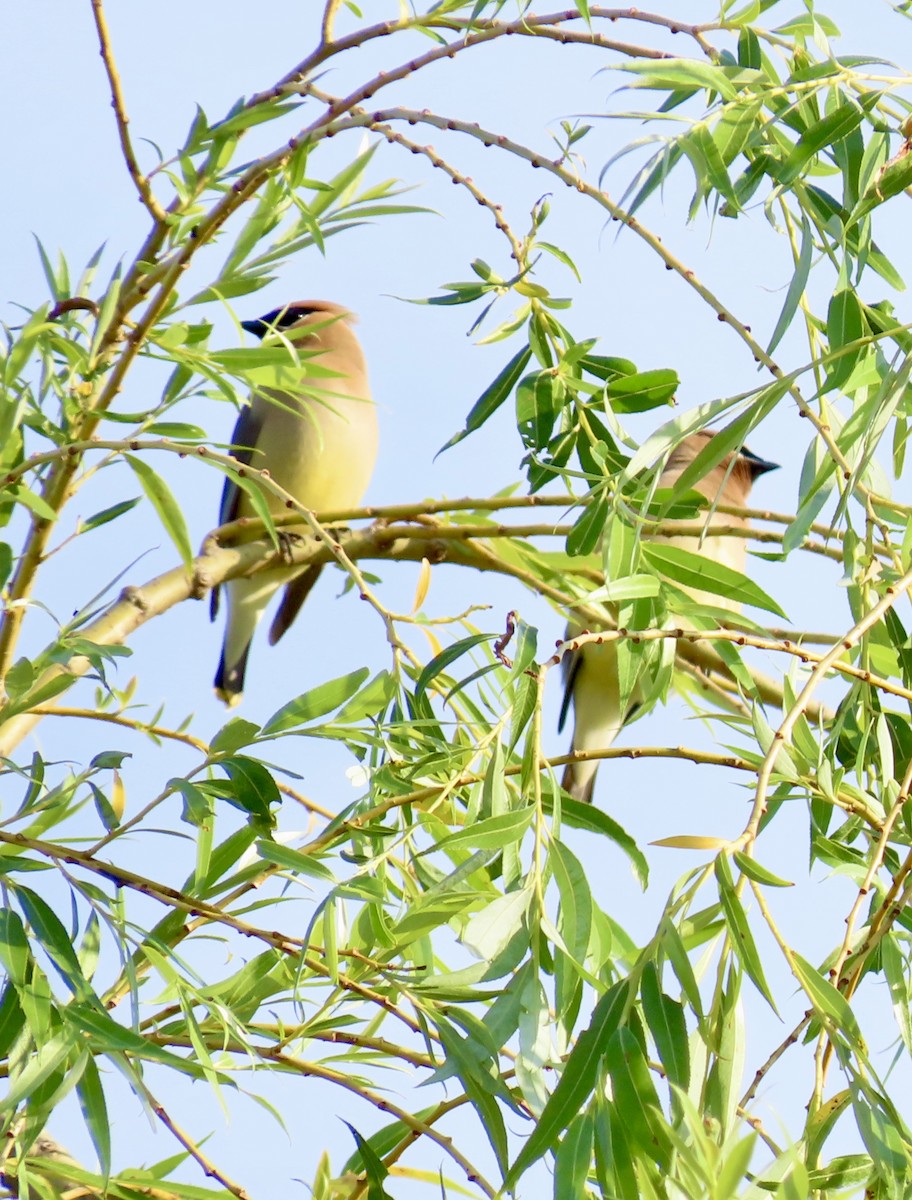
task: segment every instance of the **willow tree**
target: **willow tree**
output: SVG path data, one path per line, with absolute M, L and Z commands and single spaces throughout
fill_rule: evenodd
M 7 331 L 2 356 L 2 578 L 0 749 L 3 775 L 0 1044 L 6 1067 L 4 1177 L 19 1193 L 167 1197 L 258 1194 L 270 1148 L 258 1143 L 240 1181 L 203 1147 L 207 1124 L 183 1119 L 188 1081 L 217 1093 L 231 1116 L 240 1090 L 291 1097 L 296 1117 L 327 1105 L 352 1125 L 349 1160 L 307 1140 L 298 1164 L 318 1200 L 415 1194 L 415 1185 L 450 1195 L 541 1194 L 550 1169 L 557 1197 L 906 1196 L 912 1183 L 912 1136 L 897 1089 L 911 1054 L 909 943 L 912 650 L 906 630 L 910 508 L 889 495 L 903 470 L 910 408 L 907 330 L 888 301 L 903 281 L 877 237 L 912 183 L 906 74 L 882 60 L 837 54 L 837 28 L 808 1 L 797 17 L 776 0 L 722 1 L 716 19 L 697 26 L 665 12 L 578 6 L 542 16 L 490 0 L 444 0 L 423 12 L 396 6 L 376 25 L 335 0 L 314 16 L 312 46 L 278 78 L 217 116 L 199 111 L 180 146 L 161 153 L 133 132 L 102 0 L 90 0 L 124 166 L 148 217 L 148 233 L 109 278 L 44 255 L 48 300 Z M 311 529 L 289 547 L 268 515 L 217 531 L 196 556 L 162 463 L 181 455 L 215 495 L 227 474 L 257 498 L 278 487 L 197 428 L 203 393 L 237 404 L 275 368 L 274 350 L 214 348 L 207 314 L 235 306 L 368 218 L 380 239 L 390 223 L 423 219 L 397 196 L 414 179 L 417 155 L 454 183 L 448 221 L 481 204 L 501 236 L 501 258 L 442 290 L 429 262 L 426 299 L 466 310 L 503 349 L 502 368 L 480 397 L 466 397 L 463 438 L 483 443 L 497 409 L 514 404 L 521 451 L 505 461 L 502 492 L 458 503 L 407 496 L 388 510 L 313 514 L 285 495 L 288 519 Z M 124 663 L 134 631 L 238 574 L 268 568 L 290 552 L 299 563 L 335 563 L 377 613 L 377 646 L 362 667 L 281 698 L 264 724 L 234 717 L 209 741 L 164 719 Z M 445 613 L 419 643 L 427 585 L 439 563 L 471 568 L 480 605 L 495 574 L 507 578 L 524 612 L 549 604 L 591 630 L 576 640 L 613 640 L 646 715 L 675 689 L 710 718 L 718 749 L 656 746 L 646 719 L 602 757 L 664 758 L 680 796 L 715 772 L 738 778 L 751 796 L 739 834 L 721 837 L 678 816 L 659 850 L 640 845 L 604 803 L 588 808 L 563 795 L 542 714 L 569 644 L 542 651 L 531 623 L 500 610 L 482 627 L 471 614 Z M 553 290 L 554 273 L 575 269 L 565 249 L 547 240 L 548 201 L 513 213 L 462 165 L 471 142 L 516 174 L 532 171 L 581 212 L 597 211 L 654 260 L 680 305 L 709 311 L 742 358 L 741 386 L 696 408 L 670 410 L 680 380 L 666 364 L 606 355 Z M 655 492 L 663 457 L 690 431 L 718 429 L 703 468 L 769 428 L 774 415 L 807 449 L 794 513 L 753 513 L 754 548 L 783 580 L 835 559 L 851 615 L 827 637 L 781 626 L 775 591 L 686 558 L 644 553 L 642 535 L 672 516 L 700 528 L 708 514 L 694 491 Z M 529 144 L 471 120 L 470 90 L 498 84 L 481 47 L 509 38 L 613 74 L 645 106 L 619 124 L 612 170 L 583 158 L 591 125 L 571 120 Z M 682 228 L 705 218 L 769 220 L 793 264 L 774 324 L 763 330 L 709 285 L 678 249 Z M 644 887 L 654 856 L 697 851 L 642 945 L 625 931 L 628 913 L 595 891 L 580 849 L 628 860 Z M 192 769 L 163 771 L 126 804 L 115 751 L 70 766 L 54 748 L 76 718 L 192 751 Z M 788 893 L 775 837 L 782 832 L 829 872 L 817 920 L 824 956 L 787 931 Z M 360 792 L 303 798 L 274 763 L 323 739 L 343 744 L 361 765 Z M 137 503 L 173 543 L 173 570 L 144 580 L 117 531 Z M 174 1136 L 165 1158 L 111 1141 L 113 1083 Z M 97 1170 L 51 1153 L 39 1136 L 74 1091 L 98 1157 Z M 448 113 L 399 103 L 443 59 L 463 69 L 465 108 Z M 87 537 L 130 585 L 103 610 L 77 567 Z M 45 576 L 65 556 L 76 565 L 55 583 L 55 603 L 76 614 L 46 646 Z M 749 609 L 726 626 L 687 597 L 696 576 L 702 589 L 739 598 Z M 422 564 L 413 614 L 396 613 L 384 591 L 406 562 Z M 801 1101 L 800 1115 L 761 1120 L 757 1098 L 779 1077 Z M 294 845 L 275 834 L 279 816 L 304 802 L 317 825 Z M 93 489 L 116 462 L 134 486 L 94 511 Z M 357 74 L 370 50 L 385 66 L 336 96 L 329 67 Z M 160 851 L 161 829 L 194 841 L 192 865 Z M 188 293 L 186 270 L 217 242 L 206 287 Z M 639 446 L 628 430 L 645 411 L 655 431 Z M 169 369 L 153 395 L 144 363 Z M 677 204 L 681 176 L 694 185 L 691 204 Z M 777 1031 L 766 1014 L 795 1012 Z M 400 183 L 377 183 L 380 161 Z

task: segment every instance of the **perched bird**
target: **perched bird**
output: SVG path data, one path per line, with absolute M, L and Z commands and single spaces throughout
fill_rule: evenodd
M 241 322 L 244 329 L 269 342 L 289 341 L 296 349 L 303 366 L 282 368 L 283 374 L 295 373 L 293 383 L 261 389 L 242 412 L 231 437 L 236 458 L 258 469 L 267 469 L 272 479 L 306 507 L 314 511 L 357 507 L 368 485 L 376 459 L 378 432 L 375 406 L 371 398 L 363 352 L 350 324 L 356 318 L 345 308 L 329 301 L 295 301 L 256 320 Z M 231 707 L 241 700 L 249 650 L 257 623 L 274 592 L 287 585 L 269 634 L 270 645 L 276 643 L 292 623 L 322 568 L 281 567 L 227 582 L 228 615 L 222 654 L 214 684 L 216 695 Z M 248 494 L 226 477 L 219 515 L 220 524 L 255 514 Z M 283 500 L 264 492 L 271 513 L 285 512 Z M 211 619 L 218 613 L 219 589 L 212 589 Z
M 67 1167 L 77 1167 L 81 1166 L 63 1146 L 47 1133 L 42 1132 L 37 1137 L 28 1150 L 28 1159 L 40 1161 L 42 1169 L 37 1174 L 48 1183 L 49 1188 L 56 1196 L 61 1196 L 72 1187 L 77 1186 L 67 1180 L 66 1175 L 58 1175 L 54 1169 L 56 1165 Z M 18 1166 L 13 1159 L 13 1170 L 5 1164 L 0 1176 L 5 1185 L 15 1197 L 20 1195 L 18 1172 Z M 36 1195 L 37 1189 L 32 1186 L 29 1190 L 29 1195 Z
M 572 747 L 575 752 L 608 749 L 638 705 L 636 690 L 622 710 L 615 643 L 586 645 L 563 658 L 565 689 L 557 731 L 562 731 L 571 703 L 576 713 Z M 737 455 L 730 454 L 693 486 L 710 502 L 745 508 L 754 480 L 778 465 L 762 460 L 743 447 Z M 702 539 L 694 536 L 653 537 L 710 558 L 743 574 L 746 558 L 746 544 L 743 538 L 728 536 L 713 537 L 709 531 Z M 659 488 L 671 488 L 715 434 L 703 431 L 685 437 L 674 449 L 659 479 Z M 561 784 L 575 799 L 591 804 L 598 760 L 567 764 Z M 738 602 L 715 594 L 691 592 L 696 602 L 736 611 Z M 713 512 L 706 527 L 733 526 L 748 527 L 748 519 Z M 570 639 L 583 629 L 571 622 L 566 633 Z

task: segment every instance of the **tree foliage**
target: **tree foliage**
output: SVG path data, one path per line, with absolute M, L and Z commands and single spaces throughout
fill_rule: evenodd
M 5 332 L 0 399 L 0 512 L 10 540 L 0 548 L 3 785 L 0 1040 L 6 1075 L 4 1172 L 20 1192 L 184 1197 L 248 1193 L 201 1146 L 205 1130 L 180 1126 L 167 1098 L 183 1079 L 212 1089 L 231 1112 L 237 1088 L 268 1094 L 276 1077 L 293 1079 L 304 1110 L 317 1080 L 352 1126 L 352 1156 L 343 1163 L 311 1146 L 301 1168 L 317 1200 L 408 1195 L 409 1182 L 450 1195 L 527 1194 L 552 1170 L 555 1197 L 906 1196 L 912 1186 L 912 1120 L 893 1085 L 912 1055 L 909 949 L 912 652 L 903 614 L 910 586 L 909 507 L 890 495 L 903 473 L 910 419 L 909 331 L 886 298 L 903 287 L 901 270 L 878 244 L 878 226 L 912 186 L 907 75 L 884 59 L 840 54 L 835 24 L 808 0 L 798 14 L 779 0 L 721 1 L 717 18 L 696 26 L 671 13 L 588 5 L 540 17 L 493 0 L 450 0 L 369 23 L 336 0 L 314 17 L 313 48 L 281 78 L 217 116 L 199 110 L 182 145 L 155 162 L 133 139 L 102 0 L 91 1 L 125 167 L 148 214 L 148 235 L 105 280 L 100 252 L 81 270 L 41 250 L 49 300 Z M 209 742 L 142 709 L 143 683 L 122 684 L 131 633 L 235 574 L 271 565 L 280 552 L 270 514 L 210 537 L 198 556 L 160 463 L 170 454 L 196 459 L 215 496 L 223 472 L 257 496 L 277 485 L 212 444 L 197 423 L 203 394 L 237 403 L 277 365 L 273 348 L 214 348 L 207 312 L 246 302 L 296 260 L 363 223 L 414 220 L 399 182 L 376 182 L 381 157 L 411 183 L 409 153 L 424 157 L 492 215 L 504 247 L 499 265 L 474 260 L 465 280 L 427 289 L 429 304 L 468 305 L 487 342 L 505 341 L 503 368 L 468 411 L 457 440 L 486 437 L 490 417 L 512 403 L 523 448 L 524 488 L 477 500 L 403 503 L 378 514 L 289 512 L 313 531 L 292 548 L 299 562 L 336 562 L 379 615 L 377 662 L 289 697 L 262 726 L 234 717 Z M 604 753 L 671 759 L 688 789 L 695 769 L 735 772 L 752 790 L 739 835 L 673 834 L 657 852 L 698 850 L 702 863 L 681 878 L 642 945 L 625 930 L 627 914 L 597 900 L 574 837 L 624 855 L 644 887 L 653 856 L 607 812 L 561 794 L 541 715 L 563 653 L 542 651 L 534 627 L 511 614 L 494 634 L 463 614 L 432 626 L 421 611 L 433 566 L 444 561 L 501 575 L 618 643 L 625 669 L 654 707 L 675 687 L 712 718 L 718 750 L 650 746 L 648 722 L 634 727 L 641 746 Z M 577 271 L 566 250 L 547 240 L 548 200 L 537 203 L 526 228 L 460 169 L 466 138 L 572 192 L 645 245 L 689 305 L 708 307 L 744 353 L 741 390 L 684 412 L 670 412 L 679 380 L 667 364 L 610 357 L 571 330 L 572 311 L 550 288 L 551 268 Z M 673 515 L 699 528 L 706 515 L 686 476 L 673 496 L 655 491 L 662 458 L 689 431 L 715 427 L 704 470 L 786 409 L 808 441 L 795 514 L 754 513 L 755 544 L 786 573 L 816 555 L 840 564 L 852 619 L 829 638 L 768 625 L 782 609 L 748 577 L 736 589 L 752 611 L 727 629 L 686 594 L 692 565 L 644 550 L 642 534 Z M 401 106 L 399 89 L 445 59 L 467 59 L 483 79 L 482 46 L 509 37 L 547 42 L 554 57 L 590 52 L 646 109 L 622 114 L 615 158 L 590 170 L 582 156 L 591 127 L 579 119 L 529 146 L 457 114 Z M 761 335 L 649 223 L 663 187 L 685 174 L 694 194 L 674 221 L 766 219 L 787 245 L 794 266 L 775 326 Z M 46 618 L 36 602 L 52 552 L 74 556 L 83 537 L 108 538 L 111 560 L 127 570 L 117 523 L 139 503 L 172 539 L 175 567 L 101 607 L 74 573 L 65 603 L 77 614 L 35 653 Z M 141 808 L 126 811 L 117 751 L 71 766 L 56 760 L 55 731 L 80 715 L 193 751 L 191 769 L 149 781 Z M 830 877 L 822 958 L 785 931 L 775 832 L 783 822 Z M 360 797 L 306 802 L 273 763 L 282 746 L 341 742 L 362 766 Z M 109 1090 L 116 1075 L 176 1141 L 162 1163 L 114 1172 Z M 98 1158 L 98 1172 L 30 1150 L 57 1107 L 75 1091 Z M 756 1115 L 758 1094 L 783 1071 L 802 1094 L 803 1119 L 773 1127 Z M 73 507 L 116 462 L 133 472 L 131 494 L 76 522 Z M 423 563 L 412 614 L 394 613 L 371 569 L 391 576 L 404 559 Z M 337 97 L 327 69 L 381 42 L 384 68 Z M 276 835 L 278 812 L 298 802 L 311 806 L 318 825 L 295 846 Z M 192 869 L 152 848 L 162 827 L 194 841 Z M 186 269 L 216 243 L 222 258 L 201 289 L 185 292 Z M 424 1088 L 414 1110 L 385 1090 L 391 1066 Z M 798 994 L 799 1015 L 776 1034 L 755 1033 L 763 1010 L 787 1011 Z M 133 383 L 146 359 L 169 372 L 157 397 Z M 656 430 L 637 446 L 627 418 L 653 412 Z M 332 170 L 328 141 L 351 145 L 347 166 Z M 422 659 L 405 633 L 423 627 L 433 649 Z

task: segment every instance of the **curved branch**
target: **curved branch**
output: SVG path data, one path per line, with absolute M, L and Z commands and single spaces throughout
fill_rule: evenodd
M 753 336 L 750 327 L 738 319 L 733 312 L 659 238 L 600 189 L 587 183 L 559 160 L 554 161 L 522 144 L 468 122 L 438 115 L 427 110 L 416 110 L 399 106 L 370 113 L 358 107 L 358 100 L 365 97 L 354 93 L 338 104 L 350 114 L 333 121 L 332 126 L 335 133 L 347 128 L 374 128 L 386 137 L 386 123 L 393 121 L 405 121 L 411 124 L 426 124 L 441 130 L 458 131 L 480 141 L 485 147 L 496 146 L 555 176 L 568 187 L 587 195 L 610 214 L 611 219 L 627 226 L 648 245 L 667 267 L 685 281 L 715 313 L 720 322 L 731 327 L 749 350 L 753 358 L 764 366 L 794 400 L 800 415 L 811 422 L 837 467 L 836 478 L 842 491 L 855 474 L 837 443 L 831 428 L 822 417 L 817 415 L 802 395 L 796 383 L 801 371 L 786 373 Z M 856 480 L 853 485 L 869 506 L 876 504 L 891 509 L 898 507 L 889 498 L 876 495 Z
M 477 16 L 462 18 L 432 12 L 416 17 L 407 17 L 380 22 L 334 40 L 331 36 L 338 4 L 335 0 L 327 0 L 322 26 L 322 40 L 319 46 L 269 88 L 253 95 L 244 107 L 249 109 L 297 92 L 308 76 L 330 58 L 361 47 L 373 40 L 416 29 L 445 30 L 464 34 L 460 40 L 449 45 L 446 50 L 462 47 L 478 31 L 476 42 L 506 36 L 550 36 L 560 40 L 586 41 L 589 45 L 602 45 L 601 41 L 593 41 L 591 31 L 581 37 L 551 28 L 571 22 L 585 20 L 577 7 L 540 15 L 526 13 L 515 21 L 507 22 Z M 707 57 L 715 62 L 719 53 L 705 38 L 704 33 L 725 29 L 724 23 L 690 24 L 633 7 L 619 8 L 589 6 L 589 21 L 600 20 L 612 23 L 622 20 L 663 28 L 672 34 L 683 34 L 692 38 Z M 669 58 L 672 54 L 630 46 L 632 50 L 643 50 L 643 56 Z M 627 47 L 628 43 L 613 43 L 606 39 L 608 48 Z

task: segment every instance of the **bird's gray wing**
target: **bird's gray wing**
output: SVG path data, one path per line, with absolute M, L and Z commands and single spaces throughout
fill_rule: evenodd
M 247 466 L 251 463 L 263 423 L 262 416 L 255 413 L 252 406 L 248 405 L 241 411 L 232 434 L 230 451 L 238 461 Z M 218 524 L 222 525 L 237 519 L 242 489 L 226 474 L 220 503 Z M 216 586 L 210 592 L 210 619 L 214 621 L 218 613 L 220 588 Z

